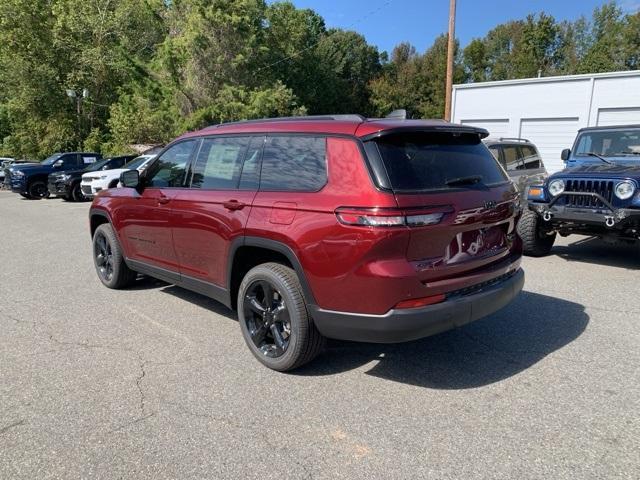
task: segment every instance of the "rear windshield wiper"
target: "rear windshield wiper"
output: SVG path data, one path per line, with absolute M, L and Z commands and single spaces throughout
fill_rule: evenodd
M 448 179 L 444 182 L 447 186 L 468 185 L 473 185 L 481 182 L 483 177 L 479 175 L 475 175 L 471 176 L 459 177 Z
M 614 162 L 612 162 L 606 159 L 602 156 L 593 152 L 587 152 L 584 154 L 593 157 L 595 157 L 599 159 L 608 164 L 614 164 Z

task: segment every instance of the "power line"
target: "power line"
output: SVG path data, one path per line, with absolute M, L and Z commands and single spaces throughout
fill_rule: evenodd
M 295 57 L 311 49 L 316 47 L 322 40 L 318 41 L 284 58 L 270 64 L 264 66 L 257 69 L 254 73 L 257 73 L 263 70 L 267 69 L 284 62 L 290 60 Z M 377 8 L 349 25 L 345 28 L 348 30 L 361 23 L 365 20 L 379 12 L 395 1 L 396 0 L 388 0 Z

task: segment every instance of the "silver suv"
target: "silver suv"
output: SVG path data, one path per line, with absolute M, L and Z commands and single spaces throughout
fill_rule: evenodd
M 500 138 L 489 138 L 483 141 L 494 156 L 501 164 L 504 167 L 512 181 L 516 183 L 521 193 L 521 197 L 525 200 L 528 186 L 544 183 L 544 180 L 549 176 L 535 145 L 526 139 L 520 138 L 510 138 L 502 137 Z

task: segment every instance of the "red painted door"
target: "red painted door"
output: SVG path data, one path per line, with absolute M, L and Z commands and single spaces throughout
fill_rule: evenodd
M 234 137 L 204 138 L 195 161 L 189 188 L 179 191 L 173 203 L 173 242 L 183 277 L 189 277 L 226 288 L 227 259 L 231 242 L 236 238 L 243 235 L 257 189 L 259 172 L 259 159 L 264 139 L 260 137 Z

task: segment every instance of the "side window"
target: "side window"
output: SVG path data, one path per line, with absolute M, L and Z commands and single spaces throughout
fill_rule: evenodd
M 502 147 L 503 149 L 503 153 L 506 165 L 506 171 L 510 172 L 524 169 L 523 167 L 518 150 L 517 146 L 510 145 L 506 145 Z
M 506 168 L 503 161 L 500 157 L 500 153 L 499 146 L 495 145 L 497 146 L 491 146 L 490 145 L 489 150 L 493 156 L 502 166 Z
M 322 188 L 327 181 L 326 160 L 326 139 L 322 137 L 292 136 L 276 136 L 267 138 L 263 155 L 260 183 L 260 190 L 285 191 L 316 191 Z
M 69 155 L 64 155 L 61 159 L 63 162 L 63 168 L 67 169 L 72 168 L 74 168 L 78 166 L 78 155 L 76 154 L 67 154 Z
M 174 145 L 164 152 L 160 158 L 155 162 L 149 171 L 148 180 L 148 185 L 152 187 L 181 187 L 184 179 L 187 164 L 189 160 L 197 140 L 187 140 Z
M 198 154 L 190 188 L 217 189 L 236 189 L 239 183 L 243 160 L 250 142 L 250 137 L 224 137 L 220 138 L 204 138 Z
M 94 155 L 81 155 L 81 167 L 94 163 L 99 159 Z
M 540 158 L 535 149 L 529 146 L 523 145 L 521 148 L 522 155 L 525 169 L 537 169 L 541 168 L 540 163 Z
M 265 139 L 264 135 L 257 137 L 253 137 L 249 145 L 243 166 L 241 175 L 239 188 L 242 190 L 257 190 L 259 185 L 260 171 L 260 164 L 262 149 Z

